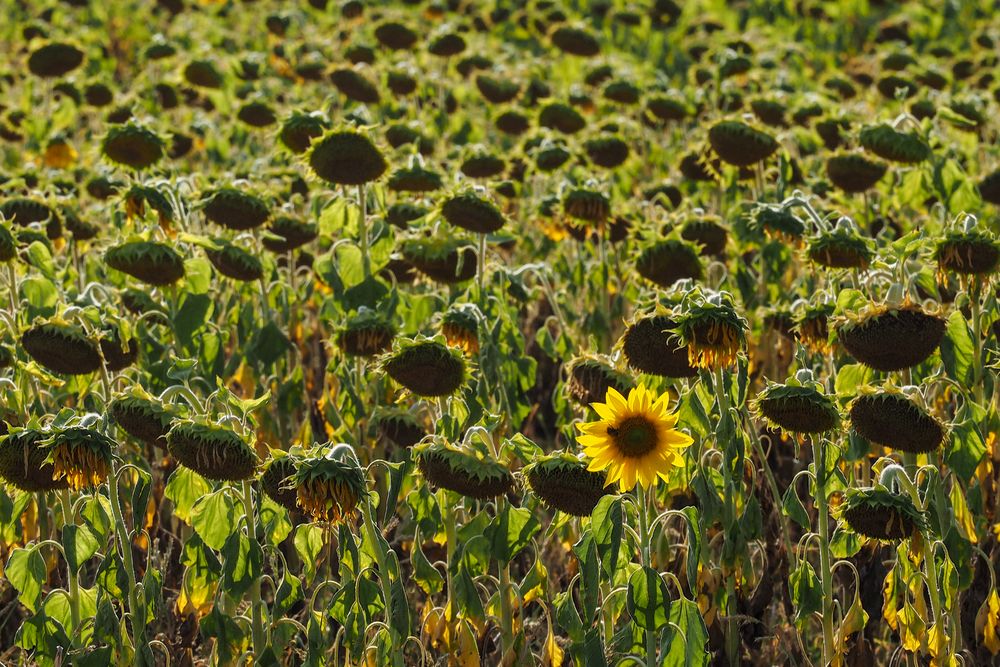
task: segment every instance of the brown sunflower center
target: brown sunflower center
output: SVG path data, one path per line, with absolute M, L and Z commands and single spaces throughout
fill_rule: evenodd
M 614 440 L 616 447 L 623 456 L 636 458 L 644 456 L 656 448 L 657 442 L 657 432 L 654 424 L 642 416 L 634 416 L 626 419 L 617 426 L 609 426 L 607 432 Z

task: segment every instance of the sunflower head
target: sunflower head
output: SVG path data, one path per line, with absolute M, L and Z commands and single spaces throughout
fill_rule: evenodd
M 843 502 L 838 509 L 840 516 L 855 533 L 875 540 L 889 542 L 909 538 L 917 531 L 923 532 L 928 528 L 926 516 L 916 507 L 908 496 L 893 492 L 880 485 L 873 487 L 847 490 Z
M 443 177 L 437 172 L 426 168 L 419 164 L 412 164 L 407 167 L 402 167 L 393 172 L 387 180 L 386 187 L 390 190 L 396 192 L 425 193 L 441 189 L 444 185 Z
M 157 213 L 160 224 L 165 227 L 174 220 L 174 213 L 173 206 L 167 198 L 155 188 L 134 183 L 123 195 L 126 217 L 130 220 L 144 217 L 147 205 Z
M 582 57 L 591 57 L 600 54 L 600 43 L 594 35 L 584 28 L 570 25 L 562 25 L 553 31 L 550 38 L 554 46 L 565 53 Z
M 687 348 L 679 345 L 671 332 L 676 326 L 676 321 L 663 313 L 636 317 L 627 327 L 620 342 L 621 349 L 631 368 L 643 373 L 673 378 L 684 378 L 697 376 L 697 369 L 689 364 Z
M 779 143 L 771 136 L 740 121 L 729 120 L 719 122 L 710 129 L 708 135 L 709 141 L 714 151 L 724 162 L 739 167 L 746 167 L 762 161 L 778 150 Z
M 26 197 L 15 197 L 5 200 L 0 206 L 0 214 L 7 220 L 20 227 L 27 227 L 34 224 L 44 224 L 47 238 L 52 239 L 60 238 L 62 234 L 62 222 L 58 212 L 47 204 L 39 200 Z
M 462 495 L 481 500 L 488 500 L 507 493 L 513 488 L 514 480 L 508 468 L 485 453 L 467 445 L 457 446 L 450 444 L 440 437 L 435 437 L 411 448 L 419 470 L 431 485 L 449 490 Z
M 476 354 L 479 350 L 479 313 L 477 308 L 471 303 L 453 305 L 442 317 L 441 324 L 441 330 L 449 345 L 460 349 L 468 355 Z
M 48 449 L 53 468 L 53 478 L 65 478 L 68 487 L 76 491 L 98 485 L 106 479 L 111 465 L 115 443 L 111 439 L 99 432 L 89 428 L 78 426 L 58 429 L 41 443 Z
M 413 412 L 401 407 L 393 407 L 379 406 L 372 415 L 372 422 L 381 438 L 388 441 L 401 448 L 409 448 L 421 441 L 427 434 L 427 430 L 424 424 Z
M 459 351 L 452 348 L 438 338 L 420 338 L 398 340 L 394 350 L 383 362 L 384 371 L 394 380 L 418 396 L 429 397 L 448 396 L 458 390 L 466 380 L 467 372 L 466 363 Z
M 873 187 L 887 172 L 887 167 L 884 163 L 871 160 L 861 154 L 841 152 L 831 156 L 826 162 L 826 173 L 831 182 L 837 187 L 847 193 L 862 193 Z
M 286 253 L 297 249 L 317 238 L 318 234 L 318 226 L 314 223 L 307 222 L 291 216 L 278 216 L 273 219 L 261 240 L 263 245 L 269 250 L 276 253 Z
M 50 371 L 65 375 L 85 375 L 99 370 L 101 365 L 101 356 L 96 346 L 79 326 L 55 318 L 50 320 L 37 322 L 21 335 L 21 345 L 31 358 Z
M 753 209 L 750 215 L 748 225 L 750 229 L 764 233 L 767 237 L 784 240 L 792 244 L 798 245 L 806 231 L 805 223 L 786 208 L 761 205 Z
M 934 451 L 943 444 L 945 429 L 941 423 L 913 400 L 892 386 L 881 389 L 867 388 L 849 404 L 849 415 L 852 427 L 857 433 L 870 442 L 904 452 L 923 453 Z
M 43 431 L 34 428 L 12 429 L 0 437 L 0 478 L 13 487 L 26 492 L 41 492 L 69 488 L 68 480 L 63 476 L 57 476 L 52 463 L 46 462 L 50 451 L 40 443 L 47 437 Z
M 724 253 L 728 237 L 728 232 L 718 216 L 710 215 L 702 215 L 689 218 L 683 224 L 681 231 L 681 237 L 685 240 L 700 246 L 700 254 L 704 256 L 718 256 Z
M 279 135 L 279 139 L 283 145 L 297 155 L 305 153 L 309 148 L 312 141 L 323 135 L 328 128 L 330 124 L 318 113 L 307 114 L 295 111 L 282 125 Z
M 486 234 L 497 232 L 504 225 L 505 219 L 499 208 L 491 201 L 471 190 L 466 190 L 453 195 L 444 201 L 441 206 L 441 215 L 451 224 L 475 233 Z
M 848 218 L 842 218 L 832 231 L 825 232 L 810 240 L 808 247 L 808 256 L 815 263 L 831 268 L 849 268 L 866 269 L 874 254 L 868 240 L 861 236 L 856 227 Z
M 795 330 L 803 344 L 812 352 L 820 354 L 828 354 L 832 349 L 829 332 L 829 321 L 836 307 L 830 303 L 821 303 L 808 306 L 796 318 Z
M 609 358 L 595 355 L 587 355 L 576 358 L 569 363 L 569 376 L 566 386 L 572 399 L 581 405 L 585 406 L 599 400 L 605 396 L 609 388 L 614 388 L 622 392 L 627 391 L 633 384 L 626 375 L 616 370 Z
M 74 70 L 81 65 L 84 59 L 84 52 L 72 44 L 61 42 L 49 42 L 37 48 L 29 55 L 27 63 L 29 71 L 36 76 L 43 78 L 55 78 L 63 76 Z
M 298 458 L 292 455 L 282 452 L 277 456 L 270 459 L 265 465 L 260 477 L 261 488 L 266 495 L 280 505 L 291 511 L 298 511 L 297 492 L 293 482 L 293 478 L 297 470 Z
M 1000 245 L 993 234 L 977 226 L 975 217 L 967 216 L 964 225 L 956 225 L 947 231 L 943 239 L 937 244 L 934 255 L 937 265 L 939 282 L 944 283 L 949 273 L 957 274 L 963 287 L 977 293 L 989 276 L 995 272 L 1000 264 Z
M 795 379 L 784 385 L 770 384 L 758 395 L 756 402 L 756 410 L 772 428 L 779 428 L 786 432 L 810 434 L 821 433 L 834 429 L 839 425 L 840 416 L 834 401 L 819 390 L 816 383 L 808 382 L 800 383 Z
M 166 435 L 176 414 L 138 386 L 128 393 L 115 397 L 108 406 L 108 414 L 128 435 L 148 445 L 166 449 L 167 445 Z
M 563 209 L 566 215 L 571 219 L 585 223 L 598 224 L 604 223 L 610 215 L 610 202 L 606 195 L 596 190 L 582 187 L 573 189 L 566 193 L 562 201 Z
M 175 421 L 167 435 L 168 451 L 181 464 L 197 472 L 207 479 L 222 481 L 237 481 L 252 478 L 257 466 L 257 457 L 252 447 L 234 431 L 221 425 L 191 420 Z
M 902 370 L 920 364 L 936 350 L 944 335 L 945 321 L 940 316 L 926 312 L 916 304 L 903 304 L 898 306 L 871 304 L 858 313 L 841 319 L 835 327 L 837 338 L 848 352 L 861 363 L 873 369 L 885 372 Z
M 456 284 L 470 280 L 476 275 L 477 267 L 476 253 L 471 244 L 463 238 L 450 235 L 439 231 L 432 236 L 423 235 L 407 238 L 400 244 L 400 252 L 403 258 L 432 280 L 446 284 Z
M 277 122 L 277 116 L 273 109 L 266 103 L 258 100 L 245 102 L 239 109 L 237 113 L 237 118 L 244 123 L 251 127 L 258 128 L 267 127 Z
M 564 452 L 555 452 L 548 455 L 540 456 L 522 470 L 533 492 L 551 509 L 561 511 L 574 516 L 590 516 L 600 499 L 609 493 L 606 484 L 606 475 L 604 471 L 589 471 L 587 462 L 570 453 Z
M 929 158 L 931 154 L 931 149 L 915 132 L 905 133 L 897 130 L 887 124 L 883 123 L 862 129 L 859 138 L 862 146 L 876 155 L 888 161 L 906 164 L 913 164 L 921 162 Z
M 680 343 L 687 346 L 690 365 L 696 368 L 711 370 L 722 367 L 727 367 L 735 363 L 738 354 L 746 345 L 747 322 L 738 315 L 729 296 L 721 293 L 707 297 L 697 294 L 686 298 L 677 311 L 677 326 L 674 331 L 680 339 Z
M 328 456 L 303 457 L 298 460 L 295 472 L 291 477 L 296 493 L 298 507 L 317 521 L 336 523 L 346 521 L 350 518 L 360 502 L 366 499 L 368 494 L 367 481 L 364 471 L 353 457 L 336 458 Z
M 17 242 L 13 233 L 8 225 L 4 224 L 0 224 L 0 262 L 9 262 L 17 256 Z
M 349 318 L 337 335 L 336 341 L 339 348 L 348 356 L 371 357 L 387 351 L 391 348 L 396 331 L 391 321 L 385 315 L 363 306 L 357 313 Z
M 581 433 L 577 438 L 587 456 L 591 459 L 587 469 L 592 471 L 607 470 L 606 486 L 618 482 L 621 492 L 632 490 L 637 481 L 645 487 L 651 487 L 658 477 L 666 479 L 671 468 L 683 466 L 683 453 L 693 442 L 692 437 L 675 429 L 678 415 L 667 412 L 669 396 L 666 392 L 658 397 L 641 385 L 629 391 L 628 399 L 612 387 L 607 390 L 605 403 L 591 403 L 601 420 L 577 425 Z
M 656 241 L 642 250 L 636 261 L 636 270 L 643 277 L 661 287 L 668 288 L 674 285 L 677 281 L 687 279 L 696 280 L 702 277 L 703 271 L 698 249 L 693 243 L 677 238 L 669 238 Z
M 205 215 L 212 222 L 235 231 L 244 231 L 258 227 L 264 224 L 270 216 L 270 211 L 266 203 L 260 198 L 232 187 L 224 186 L 209 192 L 202 202 L 202 208 Z
M 255 281 L 261 278 L 264 270 L 261 262 L 256 256 L 234 244 L 220 238 L 214 238 L 211 246 L 206 245 L 205 250 L 206 255 L 217 271 L 224 276 L 238 281 L 245 282 Z
M 337 129 L 329 132 L 312 142 L 307 152 L 307 160 L 315 175 L 333 185 L 360 185 L 376 180 L 386 171 L 387 164 L 381 152 L 367 135 L 355 129 Z
M 164 155 L 165 143 L 155 132 L 130 120 L 124 125 L 112 126 L 105 135 L 102 144 L 102 154 L 112 162 L 139 171 L 149 168 L 158 162 Z
M 184 277 L 185 272 L 183 258 L 168 244 L 152 241 L 137 240 L 126 242 L 111 248 L 105 253 L 104 260 L 109 267 L 127 274 L 144 283 L 157 286 L 171 285 Z

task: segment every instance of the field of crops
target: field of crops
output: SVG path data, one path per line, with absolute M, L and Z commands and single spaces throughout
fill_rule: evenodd
M 457 667 L 964 666 L 1000 664 L 1000 311 L 995 280 L 1000 263 L 1000 9 L 995 1 L 724 0 L 227 0 L 0 0 L 0 530 L 0 664 L 58 666 L 333 665 Z

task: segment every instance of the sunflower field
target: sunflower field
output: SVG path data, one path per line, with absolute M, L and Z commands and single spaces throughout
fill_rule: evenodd
M 468 667 L 1000 666 L 1000 239 L 1000 5 L 994 0 L 46 0 L 0 0 L 0 475 L 0 665 Z

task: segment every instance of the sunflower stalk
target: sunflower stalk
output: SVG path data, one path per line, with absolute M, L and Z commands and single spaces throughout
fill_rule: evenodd
M 648 517 L 649 500 L 641 482 L 636 487 L 638 516 L 639 522 L 639 535 L 641 539 L 641 559 L 644 567 L 651 568 L 652 536 L 653 530 Z M 654 667 L 657 663 L 656 659 L 657 655 L 656 634 L 653 629 L 646 629 L 646 667 Z
M 80 629 L 80 592 L 78 575 L 67 561 L 67 571 L 69 590 L 69 602 L 72 628 L 70 633 L 72 638 Z M 63 520 L 63 526 L 70 526 L 74 524 L 74 519 L 69 489 L 64 487 L 60 492 L 60 498 L 62 506 Z
M 725 643 L 729 664 L 735 667 L 740 663 L 740 640 L 738 624 L 734 616 L 736 603 L 735 579 L 732 575 L 726 578 L 726 600 Z M 729 398 L 722 367 L 718 364 L 714 369 L 714 378 L 715 392 L 719 402 L 720 418 L 716 432 L 716 446 L 723 452 L 722 437 L 726 423 L 730 417 L 730 409 Z M 732 494 L 734 483 L 729 463 L 723 456 L 722 469 L 725 488 L 725 500 L 723 508 L 723 525 L 727 530 L 733 523 L 734 501 Z
M 390 635 L 393 648 L 392 664 L 396 667 L 401 667 L 403 663 L 402 658 L 402 647 L 406 638 L 400 637 L 389 617 L 392 612 L 392 602 L 389 570 L 385 556 L 382 552 L 379 543 L 379 533 L 372 517 L 373 511 L 370 500 L 366 499 L 360 505 L 367 538 L 370 540 L 378 569 L 378 576 L 384 602 L 387 624 L 390 628 Z
M 253 651 L 255 659 L 259 660 L 266 648 L 267 640 L 262 617 L 263 607 L 261 595 L 261 580 L 258 576 L 252 584 L 249 592 L 250 596 L 250 607 Z M 244 511 L 248 539 L 257 540 L 255 515 L 253 505 L 251 486 L 249 480 L 243 480 L 241 486 Z
M 371 277 L 371 259 L 369 253 L 369 232 L 367 224 L 367 204 L 365 188 L 364 184 L 358 185 L 359 215 L 359 227 L 360 247 L 362 255 L 363 276 L 365 280 Z
M 820 574 L 823 593 L 822 608 L 823 642 L 823 665 L 830 665 L 835 655 L 834 626 L 833 612 L 834 606 L 829 541 L 829 511 L 826 490 L 827 483 L 825 465 L 826 442 L 824 438 L 811 438 L 812 442 L 815 490 L 815 498 L 818 512 L 819 536 Z

